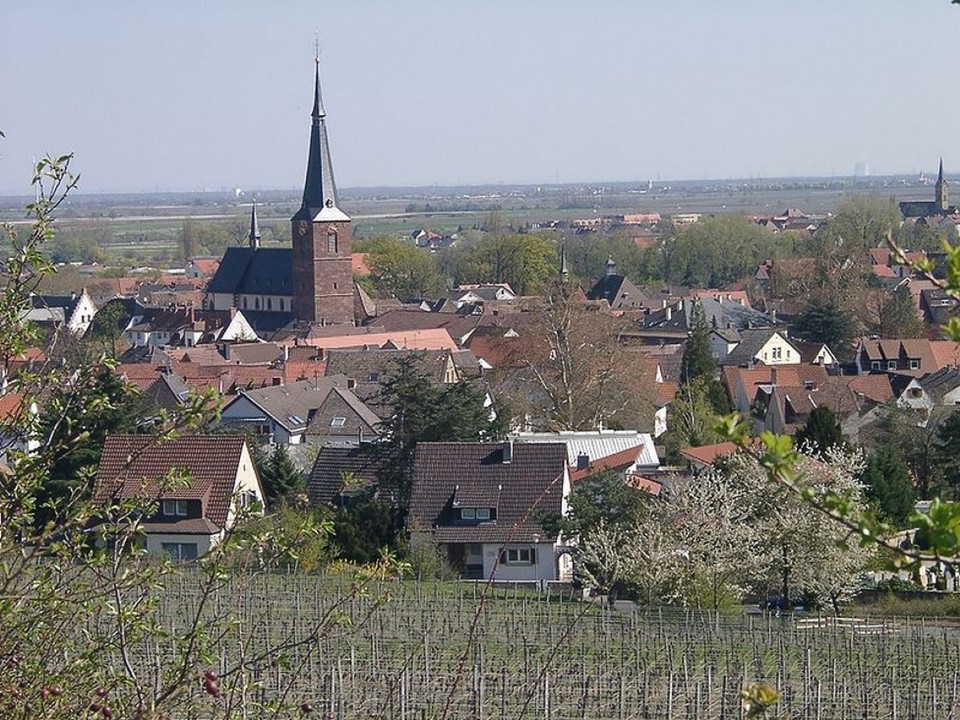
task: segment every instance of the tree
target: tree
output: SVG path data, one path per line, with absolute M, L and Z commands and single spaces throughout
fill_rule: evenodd
M 890 446 L 885 446 L 869 456 L 862 478 L 867 499 L 876 506 L 880 518 L 899 528 L 907 528 L 908 518 L 913 514 L 916 497 L 916 492 L 910 480 L 908 469 Z
M 755 223 L 740 215 L 725 214 L 701 219 L 676 235 L 665 238 L 663 249 L 663 275 L 668 281 L 699 287 L 722 287 L 755 272 L 759 263 L 770 256 L 772 248 L 770 235 Z
M 496 377 L 499 394 L 510 398 L 514 415 L 527 418 L 529 424 L 551 430 L 590 430 L 602 427 L 642 428 L 652 425 L 653 405 L 652 399 L 653 381 L 644 366 L 632 361 L 630 353 L 618 340 L 625 323 L 604 309 L 586 303 L 567 286 L 555 285 L 552 291 L 531 310 L 532 321 L 524 326 L 521 336 L 504 345 L 504 362 Z
M 147 556 L 141 541 L 144 521 L 157 510 L 158 501 L 144 500 L 93 504 L 84 484 L 89 475 L 61 478 L 77 489 L 49 504 L 43 499 L 58 464 L 95 451 L 103 420 L 119 409 L 109 379 L 100 375 L 110 365 L 104 357 L 79 357 L 75 363 L 48 362 L 36 371 L 18 361 L 39 337 L 35 327 L 21 321 L 37 285 L 53 268 L 42 249 L 53 236 L 53 217 L 77 181 L 69 172 L 70 156 L 40 160 L 34 180 L 38 200 L 29 204 L 30 224 L 2 227 L 5 257 L 0 262 L 0 357 L 9 391 L 21 400 L 13 411 L 0 417 L 0 441 L 5 463 L 0 476 L 0 582 L 4 598 L 0 605 L 0 657 L 4 658 L 0 717 L 22 720 L 61 717 L 122 717 L 134 720 L 158 720 L 163 717 L 198 717 L 211 711 L 210 699 L 221 694 L 230 701 L 223 712 L 293 716 L 302 701 L 291 682 L 284 683 L 276 697 L 258 697 L 249 692 L 256 668 L 279 656 L 279 644 L 267 644 L 264 655 L 244 653 L 227 661 L 214 657 L 211 648 L 222 641 L 248 649 L 249 631 L 244 628 L 242 590 L 230 589 L 232 573 L 254 572 L 257 566 L 245 564 L 251 547 L 276 540 L 269 531 L 240 538 L 231 529 L 216 548 L 188 568 Z M 401 567 L 387 557 L 333 604 L 330 615 L 282 639 L 284 652 L 315 649 L 349 599 L 358 597 L 382 570 L 393 573 Z M 176 412 L 151 417 L 152 441 L 160 443 L 180 432 L 194 432 L 209 420 L 209 407 L 200 400 L 191 400 Z M 190 586 L 194 604 L 172 623 L 162 613 L 161 593 L 169 583 Z M 168 472 L 155 480 L 161 489 L 184 479 Z M 240 506 L 235 511 L 241 526 L 248 512 Z
M 828 407 L 824 405 L 819 405 L 812 410 L 804 426 L 797 432 L 795 442 L 798 447 L 808 447 L 812 453 L 822 455 L 832 448 L 841 448 L 845 445 L 840 425 L 835 413 Z
M 668 409 L 668 429 L 664 437 L 664 444 L 668 457 L 673 461 L 679 461 L 679 450 L 688 447 L 696 447 L 712 444 L 720 440 L 715 428 L 719 418 L 715 412 L 709 396 L 709 388 L 715 381 L 699 377 L 688 383 L 680 386 L 676 396 Z
M 383 492 L 396 495 L 401 512 L 405 511 L 408 503 L 415 447 L 420 442 L 459 441 L 492 441 L 502 437 L 506 430 L 508 419 L 504 412 L 488 405 L 486 392 L 481 386 L 467 382 L 436 384 L 419 372 L 414 357 L 408 356 L 394 361 L 394 366 L 382 382 L 377 403 L 389 409 L 389 415 L 381 424 L 381 438 L 374 448 L 384 460 L 379 478 Z
M 710 342 L 710 328 L 700 302 L 694 302 L 691 312 L 689 335 L 685 343 L 681 363 L 680 382 L 686 384 L 697 378 L 704 378 L 708 381 L 713 380 L 716 373 L 716 363 L 713 357 Z
M 901 285 L 892 293 L 886 296 L 879 307 L 876 328 L 877 334 L 884 338 L 920 338 L 926 335 L 926 327 L 919 315 L 911 293 L 905 285 Z
M 263 448 L 258 448 L 255 459 L 268 506 L 283 501 L 292 501 L 297 493 L 303 491 L 303 475 L 295 466 L 284 444 L 276 442 L 267 454 Z
M 408 242 L 391 238 L 382 237 L 366 240 L 360 247 L 368 254 L 367 263 L 371 271 L 370 279 L 378 296 L 395 296 L 404 300 L 419 300 L 438 296 L 445 290 L 445 281 L 438 271 L 434 257 L 427 251 L 423 250 Z
M 836 295 L 828 294 L 815 294 L 808 299 L 794 326 L 795 333 L 803 339 L 826 344 L 840 357 L 849 357 L 852 351 L 852 339 L 857 331 L 857 323 L 847 306 Z

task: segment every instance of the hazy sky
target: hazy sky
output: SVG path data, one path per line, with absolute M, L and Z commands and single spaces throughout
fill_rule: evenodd
M 873 174 L 932 171 L 942 153 L 948 172 L 960 172 L 960 94 L 956 89 L 960 36 L 960 8 L 945 0 L 473 0 L 353 0 L 333 1 L 119 0 L 0 0 L 0 131 L 0 194 L 27 192 L 32 157 L 73 151 L 85 192 L 301 187 L 303 181 L 312 91 L 314 38 L 320 32 L 324 95 L 337 182 L 341 186 L 559 182 L 851 174 L 856 162 L 867 162 Z

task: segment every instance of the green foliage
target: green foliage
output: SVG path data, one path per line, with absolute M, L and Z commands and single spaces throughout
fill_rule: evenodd
M 86 360 L 74 368 L 75 374 L 72 382 L 56 385 L 42 403 L 39 421 L 39 435 L 59 449 L 46 471 L 46 478 L 37 497 L 43 508 L 40 516 L 45 520 L 64 514 L 77 497 L 89 497 L 94 476 L 107 434 L 139 432 L 144 419 L 140 411 L 139 394 L 135 387 L 126 383 L 115 373 L 112 365 L 104 361 L 92 366 Z
M 894 449 L 889 446 L 884 446 L 869 457 L 862 478 L 867 498 L 874 504 L 881 519 L 898 528 L 905 528 L 908 524 L 908 520 L 914 511 L 916 492 L 911 482 L 907 467 L 899 458 Z
M 935 445 L 936 453 L 945 484 L 950 488 L 954 499 L 960 499 L 960 410 L 953 410 L 939 425 L 936 430 Z M 935 415 L 934 419 L 938 419 Z
M 814 453 L 821 454 L 826 453 L 829 449 L 843 447 L 845 443 L 839 422 L 833 410 L 824 405 L 820 405 L 811 412 L 804 426 L 796 433 L 796 445 L 801 446 L 808 446 Z
M 704 218 L 672 237 L 666 239 L 663 246 L 663 275 L 668 281 L 698 287 L 722 287 L 755 272 L 759 263 L 771 255 L 772 245 L 771 236 L 763 229 L 743 216 L 728 214 Z
M 251 567 L 296 570 L 303 572 L 316 572 L 328 566 L 335 556 L 335 548 L 331 545 L 335 527 L 325 510 L 279 501 L 268 514 L 248 519 L 233 535 L 231 555 L 226 559 L 239 570 Z
M 810 296 L 794 326 L 794 330 L 799 337 L 811 341 L 825 343 L 840 357 L 849 357 L 852 349 L 852 340 L 857 331 L 856 319 L 837 295 L 827 293 Z
M 84 335 L 84 342 L 103 352 L 111 359 L 116 359 L 121 350 L 124 338 L 123 334 L 128 316 L 122 300 L 113 300 L 102 306 L 96 313 L 87 331 Z
M 664 437 L 664 444 L 668 460 L 675 462 L 680 461 L 679 450 L 688 447 L 697 447 L 719 442 L 720 438 L 716 428 L 719 419 L 715 411 L 711 396 L 711 387 L 720 384 L 701 376 L 680 386 L 676 395 L 668 410 L 668 429 Z
M 879 309 L 876 331 L 882 338 L 920 338 L 926 335 L 926 326 L 919 315 L 910 290 L 904 285 L 899 287 L 883 301 Z
M 509 420 L 503 411 L 486 406 L 487 395 L 482 386 L 466 382 L 440 384 L 432 382 L 419 371 L 413 357 L 405 357 L 397 360 L 389 376 L 383 380 L 378 402 L 391 410 L 391 415 L 381 423 L 381 439 L 376 449 L 385 457 L 389 458 L 379 479 L 382 485 L 396 492 L 401 509 L 407 507 L 415 447 L 420 442 L 457 441 L 492 441 L 504 436 Z
M 270 448 L 269 452 L 265 452 L 264 448 L 258 448 L 255 454 L 255 460 L 268 507 L 280 501 L 292 501 L 298 492 L 302 492 L 304 485 L 303 475 L 297 468 L 290 457 L 285 444 L 277 443 Z
M 568 499 L 568 514 L 561 518 L 543 518 L 540 523 L 548 534 L 561 533 L 568 537 L 587 537 L 603 523 L 627 525 L 636 521 L 647 511 L 651 497 L 627 485 L 619 473 L 611 471 L 605 471 L 583 479 L 576 483 Z
M 680 382 L 685 384 L 702 377 L 708 381 L 713 380 L 717 370 L 717 366 L 712 354 L 710 343 L 710 327 L 708 323 L 701 302 L 695 302 L 691 311 L 691 325 L 690 332 L 685 344 L 681 364 Z
M 351 500 L 335 510 L 332 517 L 334 541 L 339 558 L 353 562 L 363 564 L 376 561 L 383 549 L 396 546 L 398 526 L 396 512 L 389 503 L 365 493 L 361 497 Z
M 487 232 L 474 242 L 465 242 L 454 247 L 445 256 L 444 263 L 455 284 L 478 283 L 508 283 L 517 294 L 526 295 L 539 293 L 556 277 L 559 269 L 559 255 L 556 243 L 545 234 L 507 232 L 498 221 L 489 225 Z
M 445 281 L 437 269 L 435 258 L 429 251 L 418 248 L 408 241 L 384 237 L 365 240 L 361 246 L 364 252 L 368 253 L 367 263 L 371 270 L 370 281 L 375 293 L 382 297 L 393 295 L 405 301 L 437 297 L 445 291 Z

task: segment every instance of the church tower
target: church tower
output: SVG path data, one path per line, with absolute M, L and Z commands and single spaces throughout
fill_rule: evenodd
M 315 91 L 306 177 L 301 207 L 291 219 L 292 233 L 292 311 L 301 320 L 325 324 L 354 323 L 354 292 L 352 274 L 351 249 L 352 233 L 351 218 L 340 209 L 332 168 L 320 84 L 319 61 L 317 57 L 316 66 Z
M 949 207 L 949 193 L 948 184 L 944 177 L 943 166 L 943 162 L 941 157 L 939 167 L 938 178 L 935 187 L 935 203 L 938 210 L 943 211 L 947 211 Z

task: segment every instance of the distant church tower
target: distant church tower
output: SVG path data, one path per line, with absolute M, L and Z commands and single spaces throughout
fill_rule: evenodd
M 292 310 L 299 319 L 324 324 L 354 323 L 354 293 L 351 256 L 352 229 L 351 218 L 340 209 L 333 173 L 321 94 L 318 57 L 316 71 L 315 92 L 307 169 L 301 207 L 291 219 L 292 231 Z
M 944 177 L 942 157 L 940 160 L 938 178 L 935 187 L 935 202 L 938 210 L 947 211 L 949 207 L 949 192 L 948 183 Z

